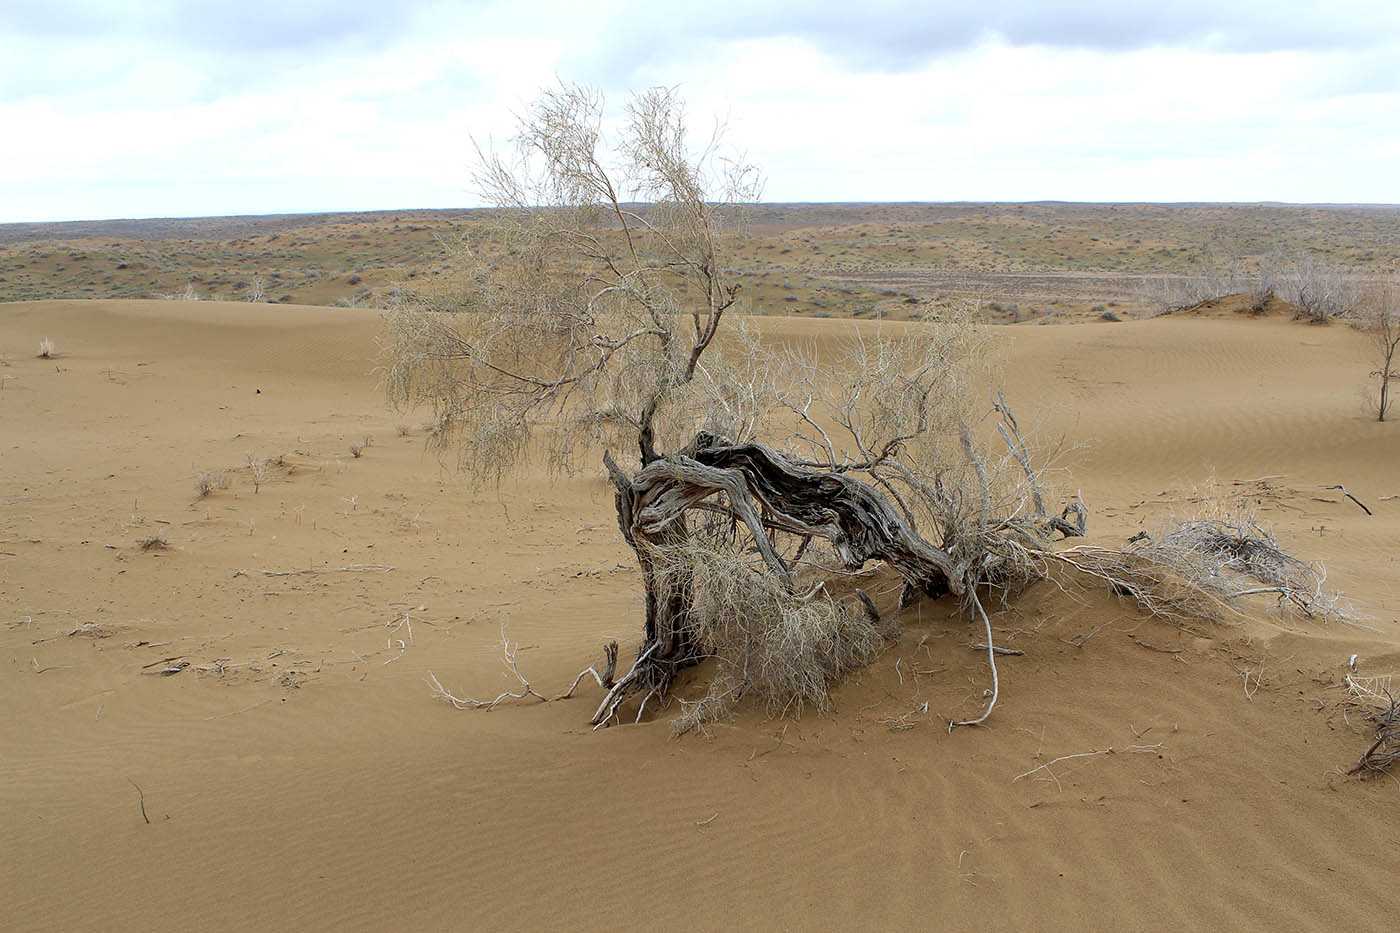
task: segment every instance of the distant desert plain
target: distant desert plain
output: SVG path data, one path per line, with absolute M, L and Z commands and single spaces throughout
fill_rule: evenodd
M 759 208 L 737 249 L 751 318 L 762 340 L 825 349 L 849 337 L 933 326 L 945 302 L 974 300 L 989 324 L 1004 393 L 1039 438 L 1068 440 L 1051 481 L 1090 507 L 1089 541 L 1114 545 L 1211 500 L 1246 506 L 1357 609 L 1359 625 L 1298 618 L 1261 596 L 1230 621 L 1182 625 L 1151 619 L 1103 588 L 1044 582 L 993 615 L 1001 698 L 986 724 L 949 732 L 948 718 L 976 714 L 990 686 L 981 632 L 946 599 L 900 610 L 901 640 L 835 692 L 832 711 L 778 719 L 747 705 L 734 718 L 673 738 L 668 710 L 596 732 L 587 723 L 602 691 L 586 681 L 574 699 L 463 712 L 431 695 L 429 672 L 455 693 L 492 696 L 519 686 L 501 656 L 504 631 L 522 672 L 543 693 L 561 692 L 610 640 L 632 651 L 641 627 L 639 574 L 601 465 L 560 477 L 539 466 L 496 485 L 475 485 L 426 444 L 425 413 L 390 408 L 377 371 L 383 307 L 398 289 L 453 279 L 452 250 L 477 235 L 470 211 L 0 226 L 0 748 L 5 920 L 8 929 L 526 929 L 650 924 L 694 928 L 1391 928 L 1400 912 L 1400 773 L 1349 773 L 1375 736 L 1347 684 L 1400 673 L 1400 416 L 1379 424 L 1362 401 L 1376 363 L 1367 338 L 1343 320 L 1310 324 L 1288 302 L 1229 296 L 1165 313 L 1163 295 L 1213 264 L 1307 255 L 1364 276 L 1392 274 L 1400 257 L 1400 208 L 1026 204 L 1022 205 L 783 205 Z

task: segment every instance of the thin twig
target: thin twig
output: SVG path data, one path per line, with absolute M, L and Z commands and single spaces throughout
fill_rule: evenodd
M 389 565 L 370 564 L 372 565 L 352 565 L 336 568 L 313 568 L 291 571 L 280 571 L 260 569 L 248 570 L 238 570 L 232 575 L 236 577 L 256 573 L 269 577 L 322 574 L 333 573 L 365 573 L 374 572 L 385 573 L 393 571 L 396 567 Z
M 127 780 L 138 791 L 140 807 L 143 819 L 148 826 L 151 823 L 144 805 L 144 794 L 140 787 L 133 780 L 128 777 Z
M 1012 784 L 1023 778 L 1049 768 L 1053 765 L 1066 760 L 1113 754 L 1117 753 L 1115 748 L 1111 746 L 1102 749 L 1081 753 L 1072 754 L 1059 757 L 1018 775 L 1012 779 Z M 1134 745 L 1126 746 L 1124 750 L 1139 752 L 1161 750 L 1161 743 L 1151 745 Z M 1054 778 L 1053 772 L 1047 772 Z
M 970 647 L 975 650 L 986 650 L 990 649 L 995 655 L 1010 656 L 1025 656 L 1024 650 L 1003 647 L 981 643 L 973 643 Z

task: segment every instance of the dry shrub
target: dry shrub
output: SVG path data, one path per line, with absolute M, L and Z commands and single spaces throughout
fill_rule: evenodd
M 200 498 L 207 497 L 217 490 L 227 489 L 230 484 L 230 479 L 226 473 L 201 472 L 195 479 L 195 490 Z
M 1356 622 L 1358 617 L 1352 607 L 1325 588 L 1325 571 L 1287 553 L 1270 533 L 1262 527 L 1252 513 L 1242 512 L 1232 519 L 1201 517 L 1171 521 L 1155 536 L 1143 532 L 1121 550 L 1084 545 L 1046 556 L 1106 582 L 1114 592 L 1132 599 L 1145 613 L 1172 620 L 1221 619 L 1235 611 L 1241 599 L 1254 595 L 1274 595 L 1279 609 L 1326 621 Z
M 879 624 L 857 603 L 838 601 L 819 585 L 805 596 L 792 593 L 771 573 L 757 568 L 741 556 L 694 542 L 649 550 L 658 567 L 657 590 L 660 594 L 689 593 L 688 629 L 703 654 L 712 658 L 715 668 L 707 694 L 697 701 L 682 701 L 682 714 L 672 724 L 677 734 L 729 715 L 743 698 L 764 704 L 774 714 L 796 714 L 809 705 L 823 711 L 830 707 L 830 690 L 848 674 L 871 663 L 897 634 L 893 627 Z
M 1365 772 L 1377 773 L 1388 771 L 1400 758 L 1400 701 L 1396 700 L 1391 690 L 1392 675 L 1361 677 L 1349 674 L 1346 678 L 1348 693 L 1346 704 L 1353 712 L 1361 712 L 1375 727 L 1374 742 L 1363 754 L 1349 773 L 1355 774 Z
M 169 545 L 162 531 L 158 531 L 138 541 L 138 546 L 142 551 L 161 550 L 167 549 Z
M 53 340 L 47 337 L 42 339 L 39 345 L 38 358 L 45 359 L 52 359 L 56 353 L 56 348 Z

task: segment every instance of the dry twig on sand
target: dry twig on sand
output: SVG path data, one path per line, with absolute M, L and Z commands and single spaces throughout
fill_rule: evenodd
M 607 690 L 611 687 L 617 659 L 617 644 L 613 642 L 604 647 L 604 664 L 601 672 L 593 665 L 579 673 L 567 691 L 556 696 L 546 696 L 536 692 L 530 683 L 520 671 L 516 657 L 518 646 L 510 642 L 503 622 L 501 629 L 501 644 L 504 662 L 521 687 L 519 692 L 506 691 L 491 700 L 478 700 L 468 697 L 458 697 L 447 691 L 431 670 L 427 672 L 426 680 L 433 691 L 433 697 L 445 700 L 458 709 L 480 709 L 489 711 L 508 699 L 524 699 L 533 697 L 543 702 L 552 702 L 571 698 L 578 685 L 587 676 L 591 675 L 600 686 Z
M 1339 490 L 1344 496 L 1352 501 L 1357 505 L 1369 516 L 1373 514 L 1368 507 L 1346 489 L 1345 485 L 1339 484 L 1320 487 L 1327 490 Z
M 128 777 L 128 782 L 138 791 L 140 807 L 144 822 L 148 825 L 151 823 L 144 804 L 144 793 L 140 787 L 132 780 Z
M 370 565 L 351 565 L 335 568 L 312 568 L 290 571 L 282 571 L 259 569 L 234 571 L 233 577 L 244 576 L 254 573 L 269 577 L 339 573 L 387 573 L 395 570 L 396 566 L 390 565 L 372 564 Z
M 1066 760 L 1116 754 L 1117 750 L 1112 746 L 1092 751 L 1061 756 L 1018 775 L 1011 779 L 1013 783 L 1043 770 L 1055 781 L 1057 788 L 1061 786 L 1058 777 L 1050 770 L 1051 766 Z M 1161 743 L 1150 745 L 1129 745 L 1124 747 L 1124 751 L 1140 753 L 1147 752 L 1159 752 L 1162 747 Z

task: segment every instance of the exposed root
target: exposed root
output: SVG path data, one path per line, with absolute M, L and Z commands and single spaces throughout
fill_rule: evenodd
M 992 694 L 987 706 L 981 715 L 973 720 L 949 721 L 948 730 L 950 734 L 955 727 L 978 725 L 989 717 L 997 701 L 999 692 L 999 684 L 995 658 L 997 652 L 994 643 L 989 619 L 975 591 L 970 591 L 972 605 L 981 616 L 985 627 L 986 635 L 986 645 L 989 665 L 993 680 Z

